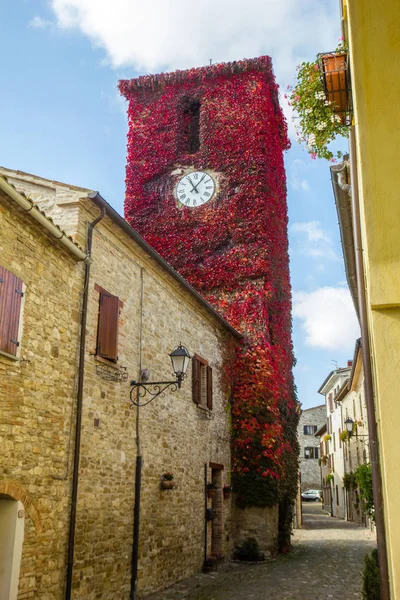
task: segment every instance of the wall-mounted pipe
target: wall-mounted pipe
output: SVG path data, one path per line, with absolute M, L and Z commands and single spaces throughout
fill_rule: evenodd
M 70 600 L 71 597 L 75 539 L 76 519 L 79 473 L 82 417 L 83 393 L 85 358 L 86 334 L 87 311 L 89 292 L 90 270 L 93 233 L 94 228 L 104 217 L 106 213 L 105 208 L 101 208 L 101 214 L 89 225 L 87 235 L 87 256 L 89 260 L 86 263 L 83 292 L 81 323 L 81 330 L 79 359 L 78 376 L 77 405 L 77 410 L 75 432 L 75 445 L 72 486 L 70 522 L 69 534 L 67 568 L 66 591 L 65 599 Z
M 71 240 L 67 236 L 63 231 L 52 223 L 40 210 L 32 201 L 21 194 L 11 185 L 6 180 L 4 177 L 0 177 L 0 189 L 16 202 L 24 211 L 29 213 L 31 217 L 43 226 L 43 227 L 75 256 L 80 260 L 87 262 L 89 258 L 88 254 L 83 251 Z

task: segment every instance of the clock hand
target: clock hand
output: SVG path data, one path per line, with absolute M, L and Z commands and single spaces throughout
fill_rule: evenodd
M 196 189 L 196 188 L 190 179 L 189 175 L 187 178 L 190 183 L 192 187 L 192 191 L 195 191 L 197 194 L 198 192 Z
M 194 188 L 197 192 L 197 188 L 198 186 L 203 180 L 206 176 L 206 174 L 203 175 L 203 176 Z

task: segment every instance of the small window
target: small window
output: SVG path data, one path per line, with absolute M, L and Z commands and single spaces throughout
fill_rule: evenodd
M 184 115 L 183 113 L 185 131 L 186 147 L 186 152 L 193 154 L 197 152 L 200 148 L 200 101 L 196 99 L 189 99 L 185 102 L 184 109 Z
M 193 402 L 199 406 L 212 410 L 213 406 L 213 396 L 212 373 L 212 368 L 208 365 L 207 361 L 196 355 L 192 359 L 192 374 L 193 396 Z
M 304 425 L 304 435 L 313 435 L 315 434 L 317 430 L 317 426 L 311 425 Z
M 304 458 L 309 459 L 318 459 L 319 457 L 319 448 L 317 447 L 305 447 L 304 452 Z
M 19 344 L 21 306 L 23 295 L 23 281 L 6 269 L 0 265 L 0 351 L 8 354 L 12 356 L 17 356 Z
M 118 297 L 110 294 L 104 290 L 100 288 L 98 327 L 97 334 L 97 340 L 96 355 L 109 360 L 116 363 L 118 359 L 118 333 L 119 315 L 120 301 Z

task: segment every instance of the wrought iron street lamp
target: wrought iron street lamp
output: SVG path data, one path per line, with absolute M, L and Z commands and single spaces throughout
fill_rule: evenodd
M 353 433 L 353 429 L 354 423 L 353 419 L 350 418 L 352 417 L 348 417 L 345 421 L 345 424 L 347 432 L 349 434 L 349 438 Z
M 347 417 L 347 418 L 344 423 L 346 427 L 347 432 L 349 436 L 350 439 L 354 433 L 356 438 L 357 439 L 367 437 L 370 435 L 366 434 L 358 434 L 357 427 L 354 427 L 355 423 L 351 417 Z M 367 442 L 362 441 L 361 439 L 362 443 L 366 444 Z
M 137 596 L 138 551 L 139 547 L 140 511 L 141 481 L 141 477 L 143 457 L 141 450 L 139 430 L 139 424 L 140 408 L 147 405 L 159 396 L 163 396 L 166 390 L 175 391 L 181 388 L 183 379 L 185 378 L 187 370 L 191 357 L 186 347 L 180 343 L 169 355 L 171 359 L 173 369 L 176 379 L 172 381 L 164 381 L 152 382 L 144 381 L 144 372 L 141 373 L 141 381 L 131 380 L 130 400 L 132 405 L 136 407 L 136 438 L 137 452 L 136 461 L 135 484 L 134 523 L 132 558 L 132 568 L 131 591 L 130 596 L 131 600 L 136 600 Z

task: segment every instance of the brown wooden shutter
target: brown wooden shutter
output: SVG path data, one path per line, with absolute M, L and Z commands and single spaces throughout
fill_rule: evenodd
M 21 305 L 23 295 L 22 288 L 23 284 L 22 280 L 17 277 L 0 265 L 0 350 L 15 356 L 19 345 L 18 339 Z
M 97 352 L 98 355 L 111 361 L 116 362 L 118 357 L 118 333 L 119 311 L 119 298 L 110 294 L 102 292 L 100 296 L 99 318 L 98 327 Z
M 200 404 L 200 361 L 196 357 L 192 357 L 192 399 L 195 404 Z
M 329 406 L 330 412 L 333 412 L 333 395 L 334 394 L 330 393 L 328 398 L 329 400 Z
M 208 409 L 212 410 L 213 406 L 213 396 L 212 375 L 212 368 L 209 366 L 207 366 L 207 405 Z

